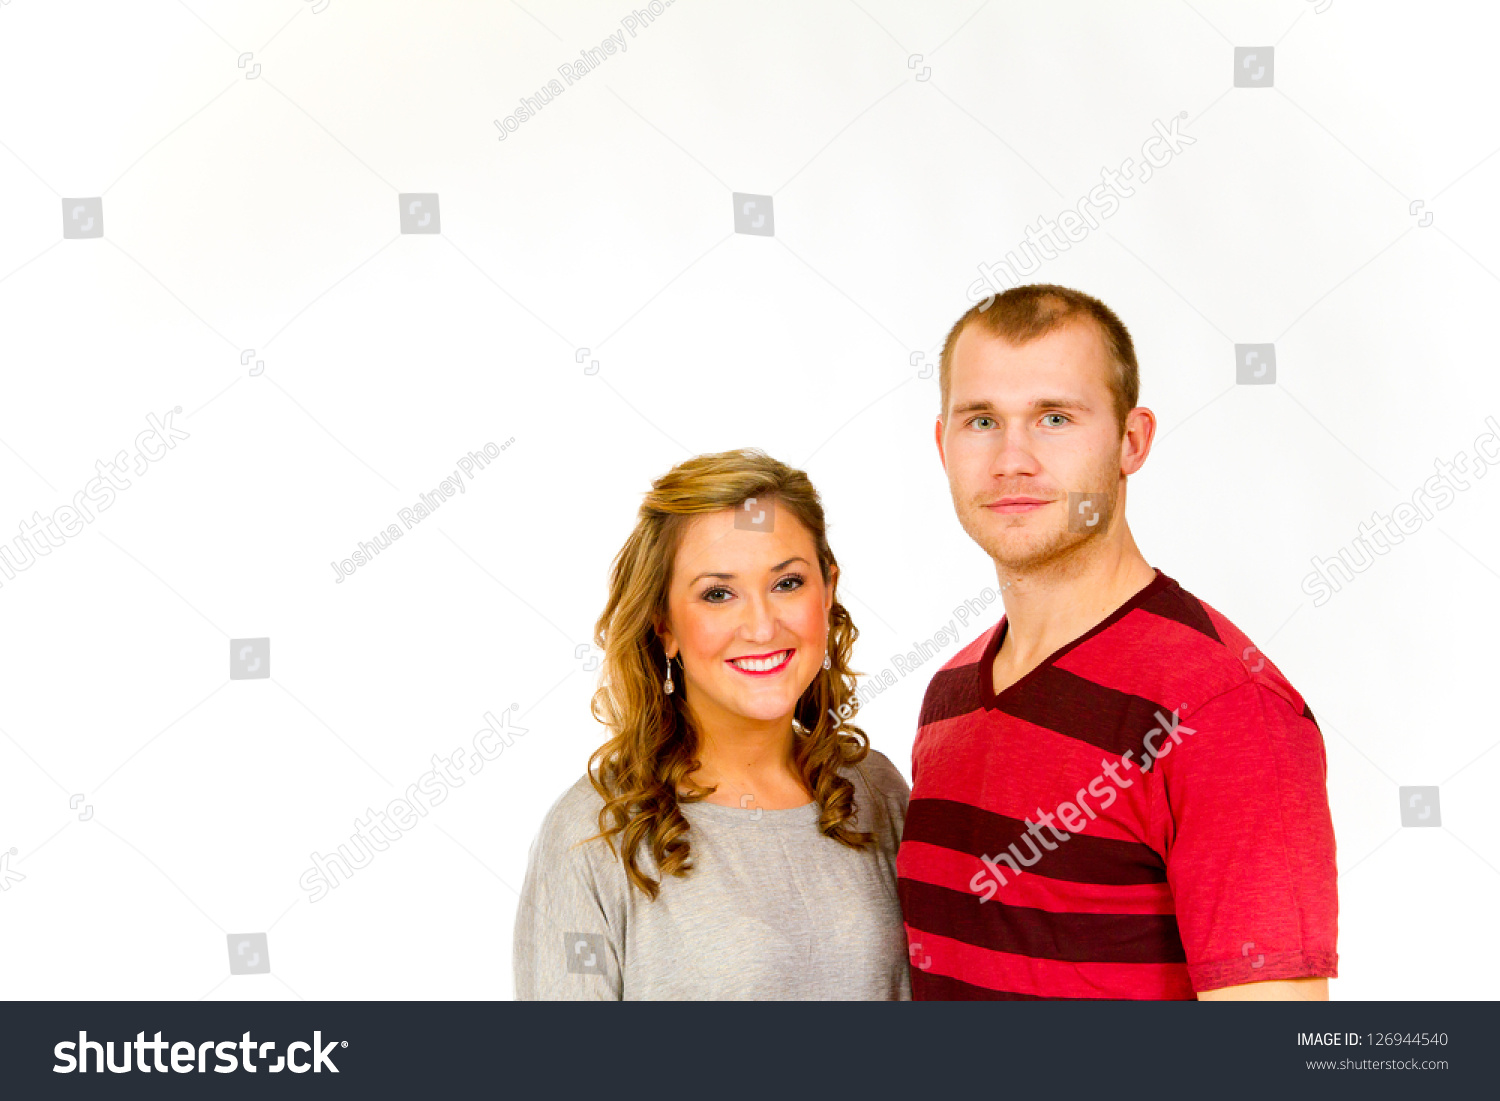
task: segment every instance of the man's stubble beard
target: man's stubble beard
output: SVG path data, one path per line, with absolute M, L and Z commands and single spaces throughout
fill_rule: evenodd
M 1068 530 L 1067 496 L 1046 506 L 1050 512 L 1061 513 L 1047 528 L 1020 535 L 1021 523 L 1015 524 L 1008 535 L 1005 527 L 996 525 L 997 519 L 1003 522 L 1008 518 L 985 509 L 976 499 L 962 504 L 953 489 L 955 509 L 961 525 L 972 540 L 984 550 L 1004 573 L 1022 576 L 1055 571 L 1067 573 L 1069 561 L 1087 555 L 1090 544 L 1096 544 L 1106 532 L 1103 527 L 1096 531 L 1072 532 Z M 1075 488 L 1070 491 L 1103 494 L 1105 507 L 1104 516 L 1113 524 L 1120 497 L 1118 457 L 1108 456 L 1096 469 L 1089 472 L 1087 488 Z M 985 498 L 993 499 L 997 494 L 988 493 Z

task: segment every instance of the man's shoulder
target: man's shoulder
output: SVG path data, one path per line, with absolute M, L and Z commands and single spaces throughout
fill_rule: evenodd
M 1002 617 L 950 657 L 939 669 L 940 673 L 973 666 L 980 660 L 988 643 L 999 629 L 1004 619 L 1003 615 Z
M 1211 699 L 1241 687 L 1256 685 L 1282 698 L 1298 715 L 1308 711 L 1305 702 L 1284 674 L 1240 628 L 1223 613 L 1169 577 L 1165 583 L 1135 610 L 1139 614 L 1122 619 L 1111 643 L 1132 656 L 1135 673 L 1162 693 L 1162 701 L 1191 710 Z
M 918 723 L 919 728 L 943 718 L 949 718 L 976 710 L 983 704 L 979 689 L 981 679 L 977 667 L 989 645 L 1005 621 L 1001 619 L 951 656 L 934 675 L 926 687 Z

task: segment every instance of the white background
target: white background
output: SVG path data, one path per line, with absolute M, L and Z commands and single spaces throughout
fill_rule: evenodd
M 0 995 L 9 998 L 508 998 L 515 896 L 540 819 L 605 735 L 589 715 L 588 641 L 605 596 L 606 571 L 651 480 L 690 454 L 754 445 L 807 470 L 824 497 L 863 672 L 879 672 L 995 579 L 991 563 L 959 529 L 932 440 L 938 382 L 923 375 L 982 263 L 1017 248 L 1027 225 L 1075 204 L 1175 114 L 1193 141 L 1087 237 L 1034 276 L 1101 296 L 1131 328 L 1159 438 L 1129 490 L 1129 522 L 1146 558 L 1247 631 L 1305 696 L 1324 729 L 1340 863 L 1340 998 L 1493 998 L 1500 882 L 1493 626 L 1500 603 L 1496 478 L 1480 482 L 1319 608 L 1300 587 L 1313 556 L 1334 557 L 1376 508 L 1387 514 L 1500 414 L 1494 327 L 1500 265 L 1493 54 L 1500 18 L 1491 5 L 1273 2 L 678 2 L 501 142 L 494 123 L 632 15 L 628 2 L 12 2 L 0 9 L 0 541 L 64 504 L 166 409 L 189 434 L 79 534 L 0 587 L 0 854 L 15 848 L 0 901 Z M 345 885 L 313 904 L 297 882 L 311 854 L 347 842 L 356 816 L 385 805 L 512 703 L 523 736 Z M 450 474 L 463 454 L 515 439 L 459 496 L 339 585 L 331 567 Z M 936 660 L 875 699 L 859 722 L 908 776 L 917 712 Z M 1401 828 L 1398 786 L 1441 784 L 1441 829 Z M 1236 386 L 1234 344 L 1275 342 L 1276 385 Z M 270 679 L 228 680 L 229 639 L 270 637 Z M 267 932 L 271 974 L 229 977 L 227 936 Z M 733 233 L 732 192 L 773 196 L 775 237 Z M 104 237 L 63 240 L 63 198 L 102 197 Z M 400 234 L 398 195 L 438 193 L 441 234 Z M 1274 46 L 1274 85 L 1234 88 L 1234 46 Z

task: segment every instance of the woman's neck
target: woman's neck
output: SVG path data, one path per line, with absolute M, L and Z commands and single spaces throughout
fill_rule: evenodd
M 697 757 L 701 765 L 688 779 L 696 786 L 716 789 L 706 802 L 748 808 L 783 809 L 804 805 L 812 799 L 794 765 L 795 735 L 790 717 L 770 722 L 714 723 L 701 725 Z

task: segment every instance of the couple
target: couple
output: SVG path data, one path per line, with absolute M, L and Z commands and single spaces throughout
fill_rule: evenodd
M 582 778 L 553 805 L 532 848 L 514 933 L 515 988 L 519 999 L 1324 999 L 1336 966 L 1336 870 L 1323 741 L 1311 711 L 1283 675 L 1231 622 L 1145 561 L 1125 521 L 1126 479 L 1144 464 L 1156 426 L 1152 412 L 1139 406 L 1134 345 L 1115 313 L 1095 298 L 1054 284 L 1016 287 L 969 310 L 949 332 L 940 360 L 941 411 L 935 437 L 960 525 L 994 562 L 1006 615 L 945 664 L 927 686 L 912 754 L 913 788 L 847 717 L 858 707 L 849 663 L 857 629 L 835 595 L 839 575 L 817 494 L 804 474 L 751 449 L 694 457 L 656 481 L 611 572 L 609 598 L 595 632 L 605 663 L 592 711 L 611 733 Z

